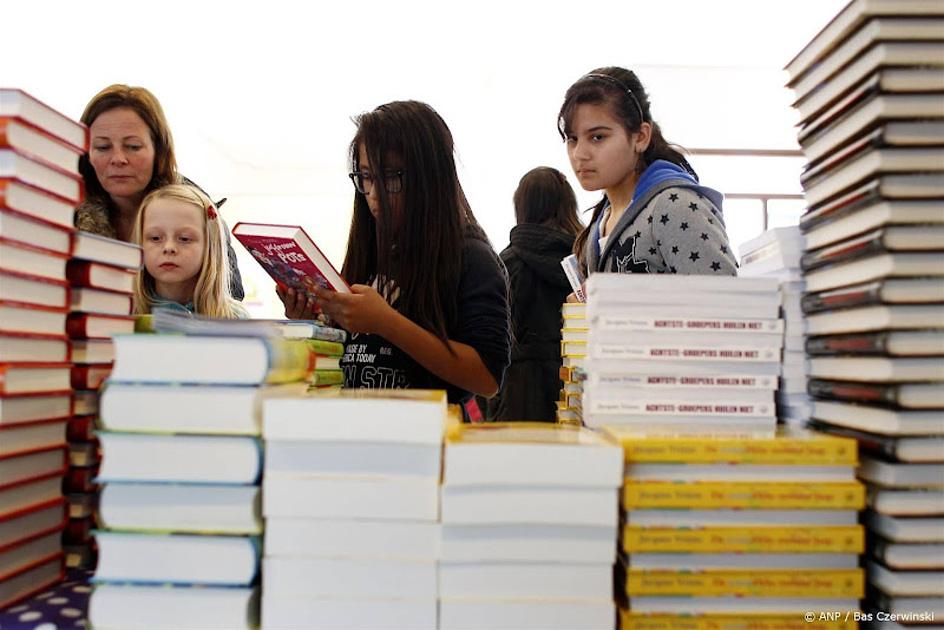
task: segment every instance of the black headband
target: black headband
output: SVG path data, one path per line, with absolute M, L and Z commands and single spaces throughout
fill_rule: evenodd
M 617 78 L 606 74 L 598 73 L 590 73 L 585 75 L 581 79 L 592 79 L 601 80 L 614 86 L 627 93 L 631 99 L 640 115 L 641 122 L 645 122 L 646 120 L 643 110 L 636 96 L 630 88 Z

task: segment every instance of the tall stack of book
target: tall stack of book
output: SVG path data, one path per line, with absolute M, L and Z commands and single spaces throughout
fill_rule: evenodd
M 811 411 L 811 400 L 807 392 L 807 362 L 805 350 L 806 333 L 801 301 L 805 287 L 800 266 L 800 261 L 804 247 L 804 238 L 797 227 L 782 227 L 769 230 L 740 246 L 741 259 L 739 275 L 743 277 L 767 276 L 777 278 L 780 282 L 781 304 L 781 315 L 784 321 L 784 342 L 780 380 L 776 397 L 778 418 L 783 422 L 803 426 L 809 420 Z
M 581 425 L 583 381 L 584 377 L 583 364 L 585 360 L 588 329 L 585 303 L 563 303 L 562 308 L 562 334 L 561 353 L 562 361 L 561 374 L 562 388 L 557 405 L 557 420 L 561 423 Z
M 612 575 L 617 522 L 617 492 L 622 480 L 622 452 L 616 443 L 596 432 L 580 427 L 540 423 L 494 423 L 453 426 L 446 437 L 442 495 L 442 556 L 439 570 L 440 630 L 509 628 L 543 630 L 580 628 L 585 630 L 614 628 L 614 610 L 612 595 Z
M 74 236 L 67 271 L 71 286 L 70 312 L 67 319 L 73 363 L 71 383 L 75 391 L 96 393 L 110 373 L 113 353 L 111 339 L 112 335 L 133 333 L 134 322 L 131 316 L 131 300 L 130 283 L 142 263 L 142 252 L 138 245 L 79 231 Z M 74 412 L 74 417 L 70 419 L 67 434 L 70 452 L 70 469 L 65 478 L 63 490 L 69 504 L 70 520 L 63 537 L 67 566 L 94 569 L 96 552 L 94 538 L 91 534 L 95 527 L 94 510 L 97 503 L 98 486 L 93 482 L 97 475 L 100 458 L 98 441 L 94 435 L 95 415 L 80 415 Z M 93 277 L 92 265 L 97 265 L 116 278 L 126 282 L 121 286 L 113 285 L 107 290 L 89 286 Z
M 88 618 L 95 627 L 252 628 L 258 624 L 258 580 L 262 526 L 260 511 L 260 481 L 263 451 L 259 440 L 261 399 L 279 392 L 304 392 L 312 361 L 306 341 L 275 338 L 160 334 L 138 334 L 114 336 L 115 363 L 100 400 L 102 463 L 98 479 L 102 486 L 98 515 L 100 528 L 96 533 L 99 554 Z
M 88 149 L 88 130 L 83 124 L 73 121 L 20 90 L 0 89 L 0 609 L 61 579 L 63 573 L 62 532 L 65 526 L 65 502 L 62 495 L 62 480 L 67 461 L 66 426 L 71 410 L 70 367 L 65 323 L 70 301 L 65 266 L 71 249 L 74 207 L 84 198 L 77 158 Z
M 853 440 L 783 427 L 773 438 L 699 438 L 642 436 L 627 427 L 604 427 L 624 447 L 626 466 L 622 500 L 623 522 L 617 583 L 623 627 L 654 629 L 681 627 L 781 628 L 786 629 L 856 627 L 848 618 L 820 618 L 819 611 L 856 611 L 865 587 L 858 556 L 864 548 L 864 529 L 857 523 L 858 511 L 865 504 L 865 490 L 855 479 L 856 445 Z M 809 611 L 817 611 L 815 619 L 803 618 Z
M 777 278 L 751 278 L 629 274 L 593 274 L 587 282 L 589 336 L 583 399 L 583 423 L 591 428 L 614 423 L 654 431 L 684 431 L 690 433 L 772 433 L 776 424 L 775 395 L 784 327 L 779 315 L 780 298 Z
M 442 458 L 442 438 L 447 420 L 447 399 L 444 391 L 408 390 L 313 390 L 304 395 L 283 396 L 264 401 L 263 428 L 266 455 L 263 488 L 263 513 L 267 522 L 263 566 L 262 627 L 281 630 L 290 628 L 375 629 L 388 628 L 435 629 L 437 625 L 437 564 L 439 548 L 439 488 Z
M 865 452 L 859 474 L 869 487 L 869 609 L 944 613 L 944 411 L 944 137 L 944 7 L 938 2 L 890 2 L 858 0 L 845 7 L 787 66 L 800 115 L 799 140 L 808 164 L 801 179 L 809 208 L 800 221 L 807 248 L 802 261 L 808 293 L 802 301 L 808 324 L 813 423 L 819 428 L 856 436 Z

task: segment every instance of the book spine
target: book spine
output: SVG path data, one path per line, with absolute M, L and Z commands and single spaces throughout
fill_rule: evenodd
M 613 400 L 599 400 L 594 397 L 591 402 L 589 411 L 605 415 L 612 414 L 627 414 L 660 416 L 669 415 L 686 415 L 694 417 L 733 416 L 774 416 L 776 411 L 773 404 L 758 403 L 754 401 L 740 401 L 732 399 L 723 403 L 686 401 L 670 402 L 663 400 L 629 399 Z
M 344 347 L 343 343 L 328 341 L 317 339 L 307 339 L 306 341 L 310 349 L 315 353 L 326 356 L 342 356 L 344 352 Z
M 785 597 L 862 598 L 864 594 L 864 573 L 863 569 L 813 570 L 714 570 L 693 572 L 685 571 L 658 571 L 638 570 L 629 568 L 626 579 L 626 593 L 631 596 L 718 596 L 741 597 Z
M 662 317 L 599 316 L 594 323 L 594 330 L 607 331 L 654 331 L 687 332 L 693 331 L 702 332 L 709 331 L 713 332 L 762 333 L 783 333 L 783 321 L 779 319 L 741 319 Z
M 323 326 L 314 326 L 311 335 L 311 340 L 319 340 L 327 342 L 335 342 L 343 345 L 346 339 L 346 332 L 340 329 Z
M 587 341 L 561 341 L 561 357 L 587 357 Z
M 809 314 L 845 308 L 881 303 L 881 286 L 878 282 L 854 287 L 844 287 L 840 289 L 807 294 L 801 298 L 801 308 L 804 314 Z
M 67 440 L 71 442 L 89 442 L 95 439 L 95 416 L 89 415 L 87 416 L 75 416 L 69 419 L 67 426 Z
M 733 614 L 708 614 L 704 615 L 643 613 L 620 609 L 621 628 L 631 628 L 635 630 L 855 630 L 859 624 L 852 619 L 831 621 L 824 615 L 824 620 L 815 619 L 808 623 L 802 614 L 759 614 L 755 613 Z
M 656 390 L 665 389 L 673 390 L 706 389 L 716 389 L 724 391 L 739 390 L 752 390 L 777 389 L 777 377 L 773 376 L 733 374 L 694 376 L 627 374 L 605 374 L 593 375 L 593 385 L 604 386 L 613 386 L 621 388 L 640 388 Z
M 842 509 L 859 510 L 865 508 L 865 487 L 858 482 L 838 483 L 767 483 L 741 482 L 703 482 L 689 483 L 667 482 L 637 482 L 627 479 L 623 486 L 622 505 L 625 510 L 642 509 Z
M 612 344 L 594 344 L 591 354 L 594 358 L 607 359 L 639 360 L 710 361 L 776 362 L 780 360 L 780 347 L 696 347 L 674 346 L 636 346 Z
M 319 386 L 343 385 L 344 379 L 343 371 L 339 370 L 314 370 L 308 382 L 312 385 Z
M 864 533 L 861 525 L 842 526 L 750 527 L 725 526 L 697 528 L 643 527 L 628 525 L 623 528 L 623 550 L 628 553 L 665 552 L 696 553 L 735 553 L 740 552 L 763 553 L 850 553 L 861 554 L 864 550 Z
M 822 356 L 843 355 L 880 355 L 887 354 L 888 348 L 888 333 L 871 333 L 869 334 L 837 335 L 816 336 L 808 337 L 805 342 L 805 349 L 808 355 Z
M 310 351 L 309 347 L 305 340 L 277 339 L 266 340 L 269 351 L 269 369 L 265 379 L 267 384 L 274 384 L 304 381 L 312 371 L 316 355 Z
M 801 256 L 800 263 L 801 269 L 806 272 L 810 271 L 829 265 L 848 262 L 887 251 L 883 243 L 882 232 L 876 232 L 869 236 L 851 241 L 845 241 L 837 245 L 806 253 Z
M 817 379 L 809 379 L 807 383 L 807 390 L 811 397 L 834 400 L 898 405 L 898 386 L 893 384 L 871 383 L 858 383 Z
M 585 282 L 585 278 L 580 268 L 579 262 L 576 256 L 572 254 L 561 260 L 561 265 L 573 291 L 579 302 L 586 303 L 586 295 L 583 288 L 583 283 Z
M 698 438 L 675 437 L 664 439 L 657 437 L 628 440 L 623 444 L 626 462 L 639 463 L 729 463 L 779 465 L 830 465 L 853 466 L 857 464 L 856 440 L 837 438 L 807 439 L 786 437 L 770 439 L 727 439 L 705 440 Z

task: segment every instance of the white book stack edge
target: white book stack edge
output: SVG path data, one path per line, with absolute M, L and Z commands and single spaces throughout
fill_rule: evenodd
M 331 392 L 291 393 L 267 398 L 263 403 L 263 434 L 266 452 L 263 499 L 266 530 L 261 621 L 262 628 L 379 628 L 391 626 L 434 629 L 437 625 L 438 561 L 440 551 L 439 490 L 442 462 L 442 436 L 449 418 L 445 392 L 416 390 L 344 390 Z
M 617 520 L 616 492 L 622 480 L 622 452 L 616 444 L 597 433 L 577 426 L 519 422 L 453 426 L 446 437 L 442 495 L 442 535 L 440 568 L 440 628 L 608 628 L 613 626 L 612 578 Z

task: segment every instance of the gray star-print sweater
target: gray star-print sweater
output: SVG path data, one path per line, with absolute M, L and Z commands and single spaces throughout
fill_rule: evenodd
M 696 275 L 737 275 L 737 265 L 728 241 L 720 207 L 722 195 L 715 190 L 680 179 L 670 179 L 655 185 L 634 201 L 625 212 L 608 238 L 602 252 L 597 245 L 604 213 L 593 227 L 587 243 L 588 251 L 587 259 L 589 272 L 644 273 L 674 273 Z

